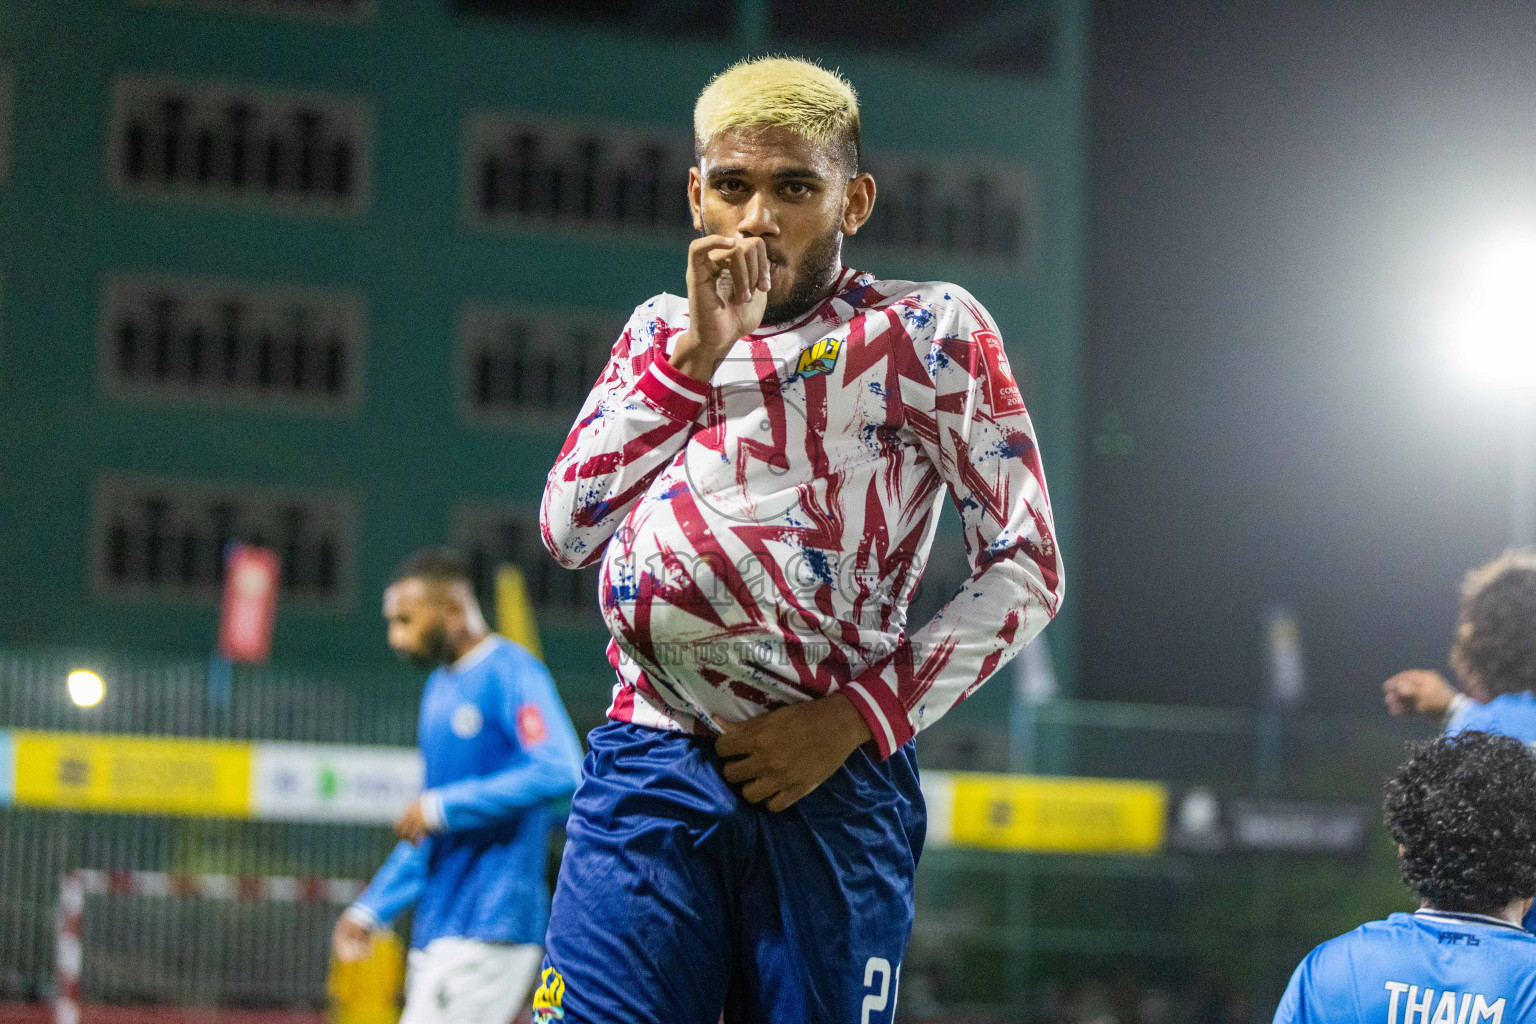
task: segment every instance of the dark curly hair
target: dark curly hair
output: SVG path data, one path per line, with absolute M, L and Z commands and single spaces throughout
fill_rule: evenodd
M 1493 696 L 1536 689 L 1536 551 L 1512 550 L 1468 574 L 1463 584 L 1457 634 L 1450 653 L 1451 665 L 1463 683 L 1479 683 Z
M 1536 896 L 1536 755 L 1516 739 L 1471 730 L 1410 746 L 1411 755 L 1386 784 L 1384 806 L 1386 825 L 1402 848 L 1400 864 L 1403 881 L 1428 905 L 1439 910 L 1495 914 L 1515 901 Z

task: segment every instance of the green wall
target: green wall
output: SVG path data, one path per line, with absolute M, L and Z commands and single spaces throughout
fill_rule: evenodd
M 522 22 L 460 18 L 446 3 L 385 0 L 360 24 L 259 17 L 226 7 L 101 0 L 0 0 L 0 68 L 13 76 L 9 178 L 0 189 L 0 645 L 135 649 L 188 655 L 208 650 L 216 623 L 212 605 L 104 599 L 90 588 L 86 541 L 92 488 L 104 471 L 346 491 L 359 509 L 356 571 L 346 612 L 280 611 L 274 659 L 281 663 L 382 672 L 392 661 L 383 644 L 376 597 L 396 561 L 418 545 L 445 540 L 453 507 L 469 499 L 535 503 L 563 431 L 469 426 L 456 415 L 453 370 L 455 319 L 463 301 L 576 307 L 621 315 L 656 291 L 680 291 L 685 241 L 626 233 L 470 230 L 463 222 L 459 159 L 465 116 L 493 108 L 557 120 L 630 122 L 686 132 L 694 96 L 711 75 L 748 51 L 727 44 L 637 38 Z M 885 277 L 955 280 L 976 294 L 1000 322 L 1040 435 L 1070 580 L 1084 578 L 1076 544 L 1080 487 L 1081 263 L 1086 1 L 1058 4 L 1054 69 L 1047 78 L 991 78 L 893 57 L 798 50 L 840 68 L 861 91 L 866 148 L 880 153 L 987 159 L 1019 166 L 1035 181 L 1036 257 L 1021 266 L 852 250 L 848 261 Z M 102 277 L 115 269 L 364 289 L 369 321 L 363 403 L 350 417 L 328 417 L 122 402 L 104 395 L 95 354 Z M 122 196 L 107 186 L 106 136 L 115 74 L 226 80 L 262 89 L 314 90 L 361 97 L 373 106 L 371 204 L 357 219 Z M 547 616 L 541 624 L 550 661 L 564 685 L 598 701 L 609 680 L 594 623 Z M 1071 581 L 1065 613 L 1050 631 L 1059 673 L 1069 688 L 1077 655 Z

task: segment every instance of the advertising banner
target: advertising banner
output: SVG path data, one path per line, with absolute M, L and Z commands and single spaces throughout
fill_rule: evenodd
M 151 737 L 17 731 L 10 734 L 13 757 L 14 801 L 17 805 L 82 810 L 226 817 L 244 817 L 250 802 L 250 746 L 242 743 Z
M 991 774 L 927 772 L 922 775 L 925 798 L 931 794 L 930 833 L 937 845 L 1031 852 L 1142 855 L 1160 852 L 1164 846 L 1167 795 L 1162 784 L 1132 781 Z
M 264 743 L 255 745 L 252 759 L 251 816 L 265 819 L 323 821 L 389 824 L 396 820 L 407 804 L 423 790 L 424 768 L 419 752 L 409 748 L 313 745 L 294 743 Z

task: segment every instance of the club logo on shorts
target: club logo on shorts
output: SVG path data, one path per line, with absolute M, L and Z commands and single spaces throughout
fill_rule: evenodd
M 827 336 L 801 352 L 797 367 L 797 374 L 804 376 L 829 373 L 834 367 L 842 347 L 842 339 Z
M 464 703 L 455 708 L 450 720 L 451 728 L 455 735 L 463 739 L 468 739 L 474 737 L 481 731 L 483 724 L 483 717 L 478 707 L 472 703 Z
M 533 1024 L 547 1024 L 564 1019 L 563 1000 L 565 985 L 562 975 L 554 967 L 547 967 L 542 971 L 540 984 L 533 996 L 531 1020 Z

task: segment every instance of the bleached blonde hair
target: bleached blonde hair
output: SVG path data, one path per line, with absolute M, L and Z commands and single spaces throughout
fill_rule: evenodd
M 838 146 L 852 173 L 857 171 L 860 153 L 860 122 L 857 96 L 851 84 L 838 74 L 799 58 L 767 57 L 742 61 L 716 76 L 699 95 L 694 112 L 695 151 L 701 155 L 709 143 L 724 131 L 745 128 L 783 128 L 819 145 Z

